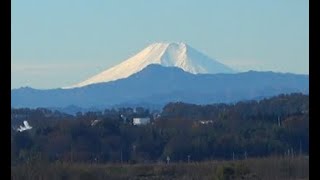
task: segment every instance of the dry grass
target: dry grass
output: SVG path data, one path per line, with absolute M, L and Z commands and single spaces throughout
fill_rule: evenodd
M 213 161 L 193 163 L 173 163 L 169 165 L 163 164 L 137 164 L 133 165 L 125 164 L 86 164 L 54 163 L 48 164 L 37 162 L 12 167 L 11 178 L 13 180 L 23 179 L 26 180 L 39 180 L 44 179 L 48 180 L 69 179 L 89 180 L 100 179 L 119 179 L 117 180 L 128 179 L 132 180 L 141 179 L 160 180 L 164 179 L 168 180 L 173 179 L 192 180 L 201 179 L 205 180 L 224 179 L 255 179 L 264 180 L 271 179 L 275 180 L 280 179 L 284 180 L 289 179 L 291 180 L 296 179 L 296 180 L 309 179 L 309 159 L 301 157 L 291 158 L 268 157 L 268 158 L 251 159 L 235 161 Z

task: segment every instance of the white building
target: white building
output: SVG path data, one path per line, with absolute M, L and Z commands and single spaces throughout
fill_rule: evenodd
M 202 124 L 208 125 L 206 124 L 212 124 L 213 122 L 213 120 L 202 120 L 198 121 Z
M 94 126 L 102 120 L 94 120 L 92 121 L 91 122 L 91 126 Z
M 150 122 L 150 118 L 148 117 L 144 117 L 146 118 L 133 118 L 133 125 L 141 125 L 148 124 Z

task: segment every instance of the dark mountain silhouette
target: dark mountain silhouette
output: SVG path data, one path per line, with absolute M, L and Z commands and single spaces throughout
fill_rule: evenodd
M 301 92 L 308 95 L 309 89 L 309 76 L 286 73 L 264 72 L 251 71 L 233 74 L 192 74 L 175 67 L 165 67 L 153 64 L 148 66 L 141 71 L 132 75 L 127 78 L 105 83 L 94 84 L 78 88 L 66 89 L 60 89 L 40 90 L 27 87 L 12 90 L 11 97 L 13 107 L 28 107 L 32 108 L 41 107 L 66 107 L 72 105 L 78 106 L 83 108 L 108 106 L 120 104 L 137 104 L 141 103 L 154 104 L 164 104 L 174 101 L 181 101 L 189 103 L 204 104 L 222 102 L 227 103 L 264 97 L 268 97 L 284 93 Z

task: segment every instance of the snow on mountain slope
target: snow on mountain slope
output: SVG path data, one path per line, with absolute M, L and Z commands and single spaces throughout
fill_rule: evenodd
M 140 71 L 150 64 L 159 64 L 168 67 L 172 66 L 181 68 L 185 71 L 195 74 L 201 74 L 230 73 L 234 73 L 234 70 L 222 64 L 199 52 L 188 45 L 184 43 L 155 43 L 150 45 L 132 57 L 119 64 L 96 75 L 84 81 L 72 86 L 64 88 L 73 88 L 85 86 L 91 84 L 112 81 L 120 79 L 129 77 L 131 75 Z

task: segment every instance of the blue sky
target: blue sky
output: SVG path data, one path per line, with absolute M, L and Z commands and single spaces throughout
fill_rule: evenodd
M 36 88 L 54 88 L 66 86 L 79 82 L 87 78 L 119 63 L 138 52 L 153 42 L 163 41 L 167 42 L 174 41 L 184 42 L 213 58 L 240 71 L 255 70 L 264 71 L 289 72 L 303 74 L 309 74 L 309 2 L 305 0 L 277 0 L 271 1 L 249 0 L 163 0 L 159 1 L 147 0 L 51 0 L 12 0 L 11 42 L 12 88 L 24 86 L 30 86 Z

